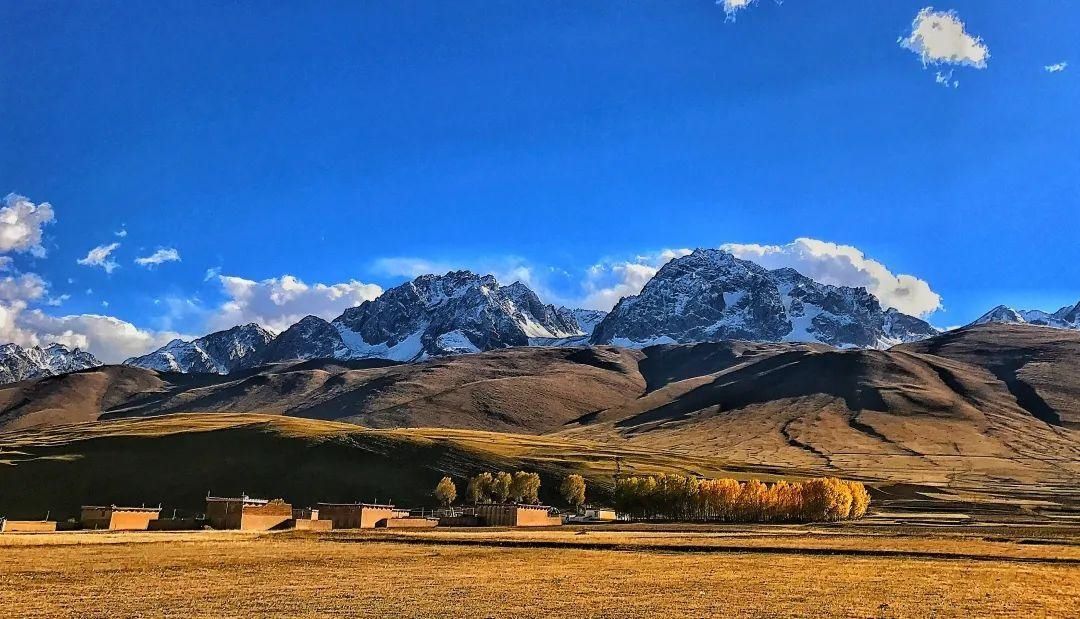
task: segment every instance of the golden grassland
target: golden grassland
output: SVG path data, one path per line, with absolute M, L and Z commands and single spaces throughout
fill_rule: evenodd
M 740 526 L 693 528 L 637 526 L 535 530 L 458 530 L 256 534 L 213 532 L 167 533 L 68 533 L 0 536 L 0 608 L 13 617 L 200 616 L 346 616 L 473 617 L 812 616 L 913 617 L 928 616 L 1070 616 L 1080 604 L 1080 538 L 1073 530 L 997 530 L 942 533 L 852 527 Z M 858 551 L 899 551 L 907 554 L 871 556 Z M 808 554 L 807 548 L 827 549 L 835 554 Z

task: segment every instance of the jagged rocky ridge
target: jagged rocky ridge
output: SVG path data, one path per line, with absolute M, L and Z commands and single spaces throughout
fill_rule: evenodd
M 821 284 L 789 268 L 769 270 L 720 250 L 699 249 L 686 256 L 674 259 L 659 270 L 638 295 L 623 298 L 594 330 L 591 343 L 633 347 L 642 347 L 657 344 L 727 340 L 814 342 L 840 347 L 885 348 L 899 343 L 915 341 L 935 335 L 938 331 L 926 322 L 891 309 L 883 309 L 877 299 L 865 289 Z
M 55 343 L 43 348 L 36 346 L 25 348 L 12 343 L 0 346 L 0 384 L 54 375 L 96 367 L 103 364 L 91 354 L 76 348 L 72 349 L 61 344 Z
M 349 359 L 379 358 L 406 361 L 540 343 L 583 342 L 604 313 L 544 305 L 534 292 L 521 282 L 501 287 L 493 276 L 459 271 L 441 275 L 426 275 L 389 290 L 376 299 L 347 310 L 332 322 L 310 315 L 276 336 L 253 324 L 215 333 L 191 342 L 177 340 L 146 356 L 126 360 L 126 364 L 160 371 L 206 373 L 225 373 L 288 360 L 322 358 Z
M 1055 312 L 1051 313 L 1040 310 L 1018 310 L 1002 305 L 997 306 L 973 322 L 970 326 L 992 323 L 1021 324 L 1027 324 L 1066 329 L 1080 330 L 1080 301 L 1076 304 L 1064 306 Z
M 274 335 L 256 324 L 249 324 L 214 333 L 188 342 L 178 339 L 147 355 L 126 360 L 125 364 L 163 372 L 204 373 L 225 374 L 257 365 L 274 339 Z

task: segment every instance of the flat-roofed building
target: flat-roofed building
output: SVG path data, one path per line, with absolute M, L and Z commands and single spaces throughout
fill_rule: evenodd
M 80 523 L 84 529 L 127 530 L 147 530 L 151 521 L 159 518 L 161 507 L 135 507 L 110 505 L 108 506 L 85 506 L 81 508 Z
M 280 499 L 271 500 L 250 498 L 244 495 L 239 497 L 207 497 L 207 505 L 206 516 L 210 526 L 216 529 L 231 529 L 263 531 L 281 527 L 288 524 L 293 518 L 292 505 Z
M 45 520 L 35 521 L 0 519 L 0 532 L 6 533 L 23 532 L 53 532 L 57 530 L 57 522 Z
M 385 522 L 394 518 L 394 506 L 362 503 L 319 503 L 317 507 L 321 518 L 331 520 L 335 529 L 359 529 L 374 528 L 378 526 L 385 526 Z
M 532 527 L 537 526 L 555 526 L 563 524 L 561 517 L 548 515 L 551 509 L 548 505 L 512 504 L 482 504 L 476 506 L 475 513 L 482 527 L 483 526 Z
M 583 518 L 593 521 L 599 521 L 603 522 L 610 521 L 615 521 L 619 519 L 617 513 L 614 509 L 602 508 L 585 508 L 582 513 Z

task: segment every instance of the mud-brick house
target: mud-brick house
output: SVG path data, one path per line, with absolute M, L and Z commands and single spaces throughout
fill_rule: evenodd
M 293 517 L 292 505 L 280 499 L 271 500 L 250 498 L 245 495 L 238 497 L 207 497 L 206 517 L 210 526 L 216 529 L 234 529 L 256 531 L 262 531 L 289 526 Z
M 555 526 L 563 524 L 561 517 L 548 515 L 551 509 L 548 505 L 512 504 L 482 504 L 475 507 L 475 514 L 481 526 L 531 527 L 540 526 Z
M 111 505 L 107 506 L 81 506 L 80 524 L 85 529 L 128 530 L 147 530 L 151 521 L 159 518 L 161 507 L 129 507 Z
M 332 522 L 328 519 L 320 519 L 319 509 L 305 508 L 294 508 L 292 516 L 292 527 L 298 530 L 321 531 L 327 531 L 332 530 Z
M 57 524 L 55 521 L 41 520 L 37 521 L 19 520 L 12 520 L 0 518 L 0 533 L 31 532 L 53 532 L 57 530 Z
M 317 506 L 321 519 L 327 519 L 332 521 L 334 529 L 362 529 L 386 526 L 386 522 L 395 517 L 395 510 L 393 505 L 385 505 L 361 503 L 319 503 Z

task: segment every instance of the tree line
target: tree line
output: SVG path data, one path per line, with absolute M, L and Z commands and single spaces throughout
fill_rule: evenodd
M 639 519 L 662 519 L 691 521 L 760 522 L 837 521 L 862 518 L 871 502 L 863 483 L 833 478 L 820 478 L 791 483 L 784 481 L 767 484 L 757 480 L 742 482 L 732 479 L 705 479 L 674 474 L 662 474 L 657 476 L 631 476 L 617 479 L 614 491 L 615 510 Z

